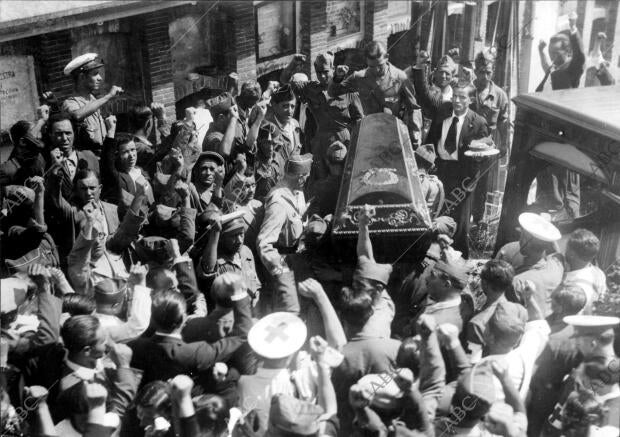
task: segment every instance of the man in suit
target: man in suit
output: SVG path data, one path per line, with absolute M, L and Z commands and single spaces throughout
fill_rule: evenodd
M 464 257 L 468 257 L 468 234 L 470 226 L 471 202 L 472 198 L 471 193 L 475 188 L 476 184 L 474 170 L 469 160 L 464 154 L 472 141 L 488 136 L 488 130 L 487 123 L 484 118 L 469 109 L 473 88 L 469 85 L 459 85 L 453 88 L 452 101 L 450 105 L 443 105 L 437 116 L 432 122 L 427 138 L 425 142 L 435 145 L 437 152 L 437 175 L 443 183 L 446 195 L 445 213 L 453 217 L 457 223 L 457 231 L 455 235 L 455 247 L 462 252 Z
M 62 194 L 61 183 L 63 176 L 63 169 L 59 167 L 54 169 L 50 174 L 48 194 L 48 205 L 46 211 L 56 224 L 53 234 L 54 240 L 58 243 L 61 265 L 66 265 L 65 258 L 70 252 L 87 222 L 91 221 L 91 226 L 95 231 L 93 235 L 97 234 L 96 252 L 102 249 L 108 254 L 115 254 L 119 257 L 137 236 L 144 217 L 141 206 L 145 198 L 144 190 L 139 187 L 128 211 L 121 224 L 119 220 L 117 206 L 100 200 L 101 188 L 97 174 L 90 169 L 80 170 L 76 172 L 73 194 L 74 204 L 69 203 Z M 108 277 L 115 277 L 113 264 L 122 264 L 120 258 L 118 263 L 112 261 Z M 91 239 L 91 235 L 83 235 L 82 244 Z M 105 243 L 103 247 L 99 244 L 102 240 Z
M 223 338 L 212 344 L 202 341 L 191 343 L 187 343 L 182 340 L 181 331 L 187 319 L 186 304 L 183 294 L 170 290 L 162 291 L 153 298 L 151 320 L 156 330 L 154 335 L 147 338 L 142 337 L 127 343 L 133 352 L 132 367 L 143 371 L 142 385 L 158 380 L 166 380 L 180 374 L 203 376 L 208 377 L 205 372 L 209 370 L 218 362 L 224 362 L 229 360 L 237 349 L 245 343 L 248 332 L 252 324 L 249 298 L 245 289 L 239 288 L 235 294 L 230 298 L 233 304 L 234 323 L 231 335 Z

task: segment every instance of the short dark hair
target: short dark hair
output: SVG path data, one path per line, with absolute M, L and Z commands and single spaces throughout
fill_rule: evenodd
M 187 311 L 187 305 L 184 297 L 178 292 L 170 290 L 165 290 L 157 293 L 153 299 L 152 304 L 152 320 L 155 324 L 157 328 L 165 332 L 171 332 L 181 326 Z
M 511 289 L 515 272 L 513 267 L 505 261 L 501 260 L 489 260 L 483 267 L 480 274 L 480 278 L 486 282 L 493 291 L 500 292 L 498 291 L 505 292 Z
M 71 123 L 73 131 L 76 132 L 73 118 L 68 112 L 62 111 L 55 111 L 50 113 L 47 123 L 46 128 L 47 128 L 47 132 L 51 132 L 53 125 L 56 123 L 67 120 Z
M 452 86 L 453 92 L 460 89 L 465 90 L 468 96 L 471 98 L 475 95 L 475 90 L 473 86 L 469 83 L 465 83 L 461 82 L 456 84 Z
M 93 313 L 96 309 L 96 304 L 93 298 L 88 296 L 76 293 L 72 293 L 63 296 L 62 303 L 62 312 L 70 314 L 71 316 L 82 315 L 89 315 Z
M 600 249 L 600 243 L 598 238 L 590 231 L 586 229 L 577 229 L 571 233 L 567 242 L 567 248 L 569 248 L 581 259 L 585 261 L 592 261 L 597 256 Z
M 569 284 L 562 284 L 552 292 L 551 299 L 557 302 L 563 309 L 563 315 L 573 315 L 579 313 L 584 307 L 587 301 L 587 297 L 583 289 L 577 285 Z
M 387 51 L 385 47 L 381 42 L 375 41 L 370 41 L 365 47 L 364 52 L 364 56 L 369 59 L 377 59 L 382 56 L 387 54 Z
M 124 145 L 132 141 L 134 141 L 134 136 L 128 133 L 123 132 L 115 135 L 116 145 L 117 151 L 120 150 L 120 146 Z
M 14 146 L 18 146 L 20 139 L 26 135 L 33 125 L 31 122 L 24 120 L 20 120 L 11 126 L 10 130 L 10 134 L 11 140 Z
M 357 292 L 353 289 L 345 286 L 342 290 L 340 298 L 340 310 L 342 319 L 355 329 L 361 329 L 371 317 L 374 312 L 372 306 L 372 298 L 367 292 Z
M 77 315 L 69 318 L 64 324 L 61 329 L 61 335 L 65 348 L 70 352 L 78 352 L 88 346 L 94 346 L 97 342 L 97 330 L 99 329 L 100 325 L 98 318 L 92 315 Z
M 259 99 L 262 94 L 262 90 L 260 85 L 257 81 L 253 80 L 248 80 L 242 84 L 239 96 L 243 99 L 248 98 L 252 98 Z
M 153 114 L 149 106 L 142 104 L 136 104 L 131 110 L 129 114 L 129 123 L 132 129 L 135 130 L 141 129 L 145 127 L 147 122 L 150 120 Z
M 74 180 L 74 189 L 77 187 L 77 183 L 82 180 L 92 177 L 96 178 L 98 182 L 100 182 L 99 177 L 95 171 L 89 168 L 80 168 L 80 166 L 81 162 L 78 162 L 78 169 L 76 172 Z

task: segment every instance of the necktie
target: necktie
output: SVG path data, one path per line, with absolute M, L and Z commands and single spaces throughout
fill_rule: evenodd
M 457 147 L 457 126 L 459 121 L 458 117 L 453 117 L 452 122 L 448 131 L 444 144 L 444 148 L 447 153 L 451 155 L 456 151 Z

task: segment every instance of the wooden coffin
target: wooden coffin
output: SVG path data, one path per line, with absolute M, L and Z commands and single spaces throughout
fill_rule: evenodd
M 373 206 L 375 213 L 369 226 L 370 234 L 418 235 L 428 230 L 431 225 L 431 219 L 422 192 L 413 151 L 406 126 L 401 120 L 390 114 L 373 114 L 363 118 L 354 130 L 349 149 L 337 205 L 333 233 L 335 237 L 356 235 L 358 231 L 358 217 L 365 204 Z

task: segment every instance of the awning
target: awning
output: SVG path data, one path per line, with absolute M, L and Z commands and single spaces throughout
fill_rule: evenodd
M 536 157 L 574 171 L 602 183 L 606 185 L 610 185 L 610 178 L 596 161 L 573 145 L 554 142 L 544 142 L 535 146 L 529 153 Z
M 146 13 L 187 4 L 196 4 L 196 1 L 150 1 L 140 0 L 118 1 L 105 0 L 85 1 L 41 1 L 1 0 L 0 5 L 0 42 L 4 42 L 72 28 Z

